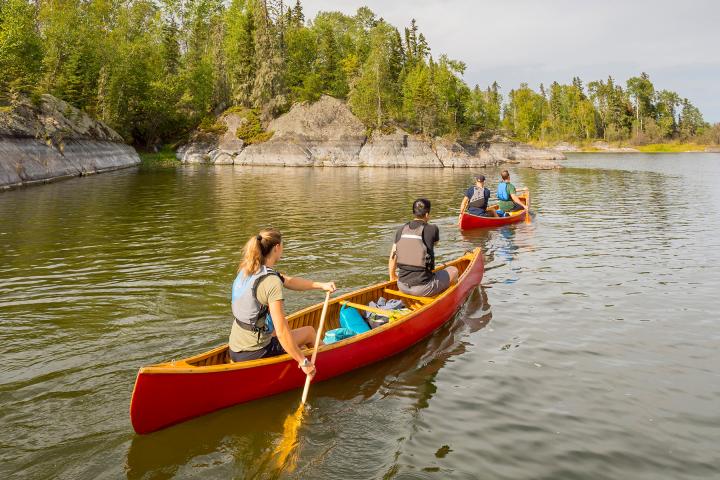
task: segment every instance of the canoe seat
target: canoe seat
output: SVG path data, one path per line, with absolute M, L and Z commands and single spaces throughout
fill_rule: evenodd
M 424 304 L 428 304 L 433 302 L 435 298 L 428 297 L 424 297 L 416 296 L 404 293 L 400 291 L 387 288 L 385 287 L 384 292 L 389 294 L 413 300 Z

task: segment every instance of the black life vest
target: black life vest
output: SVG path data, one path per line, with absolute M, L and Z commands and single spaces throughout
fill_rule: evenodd
M 427 270 L 432 262 L 432 260 L 423 238 L 425 223 L 421 223 L 418 227 L 410 228 L 410 222 L 403 227 L 400 238 L 396 243 L 396 252 L 398 265 L 423 268 Z
M 470 199 L 468 206 L 473 208 L 477 208 L 483 210 L 487 209 L 487 200 L 489 196 L 489 191 L 486 187 L 481 189 L 474 185 L 474 189 L 472 197 Z

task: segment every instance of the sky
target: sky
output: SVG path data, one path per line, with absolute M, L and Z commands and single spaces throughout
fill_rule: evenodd
M 464 80 L 471 86 L 479 84 L 482 88 L 497 80 L 504 95 L 524 81 L 537 91 L 540 83 L 570 83 L 575 75 L 585 82 L 612 77 L 623 85 L 628 78 L 647 71 L 657 90 L 672 90 L 695 104 L 710 123 L 720 122 L 720 0 L 416 0 L 302 0 L 306 19 L 312 19 L 318 11 L 338 10 L 351 15 L 363 4 L 401 30 L 415 17 L 421 32 L 426 36 L 434 57 L 444 53 L 467 64 Z

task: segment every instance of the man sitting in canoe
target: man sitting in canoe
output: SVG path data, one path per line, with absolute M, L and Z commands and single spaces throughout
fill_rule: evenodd
M 510 181 L 510 173 L 506 170 L 502 170 L 501 175 L 502 180 L 498 185 L 497 193 L 498 203 L 498 208 L 504 212 L 507 212 L 521 210 L 526 210 L 527 208 L 521 199 L 517 195 L 517 191 L 514 185 Z
M 301 278 L 282 275 L 271 268 L 280 260 L 283 250 L 282 238 L 280 232 L 274 229 L 265 229 L 249 239 L 244 248 L 243 255 L 232 290 L 232 311 L 235 318 L 232 327 L 229 342 L 231 360 L 235 362 L 281 355 L 286 352 L 297 361 L 305 374 L 314 375 L 315 369 L 311 362 L 301 353 L 299 346 L 313 346 L 316 334 L 315 330 L 311 325 L 291 330 L 285 316 L 283 305 L 283 286 L 292 290 L 302 291 L 316 289 L 332 292 L 337 289 L 333 282 L 316 282 Z
M 397 280 L 397 285 L 399 290 L 410 295 L 421 296 L 434 296 L 447 289 L 458 277 L 458 269 L 451 266 L 434 273 L 434 244 L 439 241 L 439 230 L 437 226 L 428 223 L 430 214 L 431 204 L 429 200 L 421 198 L 413 202 L 413 209 L 414 219 L 397 230 L 388 263 L 390 280 Z
M 458 218 L 458 224 L 462 219 L 462 215 L 466 212 L 473 215 L 480 216 L 488 216 L 497 217 L 495 210 L 487 210 L 490 194 L 490 190 L 484 186 L 485 176 L 481 174 L 475 176 L 476 184 L 468 188 L 462 201 L 460 209 L 460 214 Z

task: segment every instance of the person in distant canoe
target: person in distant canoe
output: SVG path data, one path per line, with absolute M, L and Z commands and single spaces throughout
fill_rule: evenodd
M 283 246 L 281 233 L 275 229 L 264 229 L 247 241 L 232 289 L 232 310 L 234 319 L 229 340 L 230 356 L 234 362 L 270 357 L 287 353 L 297 361 L 305 374 L 314 375 L 316 367 L 301 353 L 300 346 L 314 346 L 316 331 L 311 325 L 291 330 L 285 316 L 283 305 L 283 287 L 299 291 L 317 289 L 332 292 L 336 290 L 334 282 L 317 282 L 302 278 L 283 275 L 273 269 L 282 256 Z
M 474 186 L 469 187 L 466 191 L 460 207 L 460 213 L 458 219 L 458 223 L 460 223 L 465 212 L 478 216 L 488 216 L 497 217 L 495 210 L 487 210 L 488 205 L 491 193 L 489 189 L 484 186 L 485 180 L 485 175 L 479 174 L 474 177 L 476 181 Z
M 504 212 L 507 212 L 527 209 L 526 205 L 523 202 L 517 195 L 516 187 L 510 182 L 510 173 L 506 170 L 502 170 L 501 175 L 502 180 L 498 185 L 497 193 L 498 203 L 498 208 Z
M 431 202 L 423 198 L 413 201 L 413 211 L 414 219 L 401 227 L 397 230 L 388 263 L 390 280 L 397 280 L 398 290 L 408 294 L 418 296 L 434 296 L 445 290 L 458 279 L 458 268 L 450 266 L 437 272 L 433 272 L 435 259 L 434 254 L 434 246 L 439 240 L 439 230 L 437 226 L 428 223 L 431 207 Z

